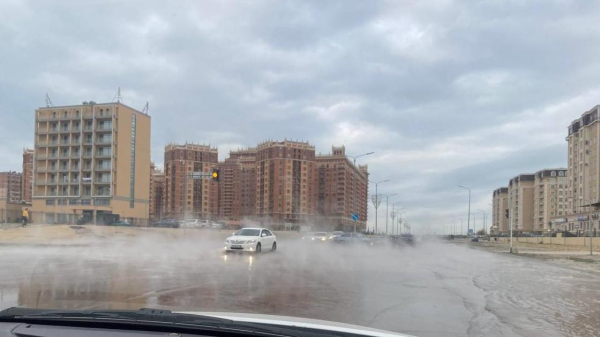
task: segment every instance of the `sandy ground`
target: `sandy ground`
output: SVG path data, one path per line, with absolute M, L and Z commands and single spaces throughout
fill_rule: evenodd
M 544 244 L 522 243 L 513 242 L 513 247 L 514 255 L 526 258 L 533 258 L 543 260 L 553 264 L 582 271 L 600 274 L 600 251 L 596 250 L 592 251 L 592 256 L 588 247 L 580 246 L 548 245 Z M 509 254 L 510 246 L 508 243 L 500 243 L 492 241 L 483 241 L 476 243 L 466 241 L 456 240 L 451 243 L 454 243 L 468 246 L 475 249 L 479 249 L 504 254 Z

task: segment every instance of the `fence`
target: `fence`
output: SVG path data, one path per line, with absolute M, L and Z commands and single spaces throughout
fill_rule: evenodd
M 93 224 L 93 219 L 87 219 L 83 220 L 80 215 L 72 213 L 61 213 L 35 212 L 29 211 L 29 223 L 41 224 L 58 225 L 64 224 L 71 225 Z M 6 213 L 7 217 L 8 223 L 16 223 L 20 222 L 22 212 L 20 208 L 17 210 L 10 210 Z M 129 221 L 132 225 L 141 227 L 150 225 L 148 219 L 134 218 L 120 218 L 121 221 L 125 220 Z M 96 219 L 96 224 L 106 224 L 111 222 L 115 219 L 105 219 L 100 216 Z M 0 224 L 5 222 L 4 217 L 6 210 L 4 209 L 0 209 Z
M 544 244 L 554 245 L 573 246 L 585 246 L 589 247 L 590 241 L 590 237 L 513 237 L 513 243 L 521 243 Z M 592 237 L 592 247 L 600 247 L 600 237 Z M 511 240 L 507 237 L 497 237 L 498 242 L 507 243 Z M 492 242 L 495 238 L 491 238 Z

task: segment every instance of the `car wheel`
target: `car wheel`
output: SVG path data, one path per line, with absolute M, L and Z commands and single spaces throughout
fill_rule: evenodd
M 277 245 L 275 241 L 272 246 L 272 247 L 271 251 L 274 252 L 277 250 Z
M 255 250 L 256 253 L 260 253 L 261 251 L 261 243 L 258 243 Z

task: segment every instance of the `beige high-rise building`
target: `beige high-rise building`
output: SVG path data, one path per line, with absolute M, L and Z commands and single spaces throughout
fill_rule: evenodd
M 209 179 L 193 179 L 191 175 L 195 172 L 209 174 L 213 168 L 218 168 L 218 149 L 206 145 L 192 144 L 187 143 L 182 145 L 170 144 L 165 147 L 164 169 L 166 182 L 165 187 L 165 217 L 181 219 L 211 219 L 218 216 L 218 183 Z
M 529 232 L 533 231 L 534 209 L 533 205 L 534 201 L 534 190 L 535 174 L 521 174 L 511 179 L 509 183 L 508 190 L 509 220 L 509 226 L 512 221 L 513 232 Z
M 34 151 L 30 149 L 24 149 L 23 154 L 22 171 L 21 194 L 22 201 L 26 203 L 32 203 L 33 172 L 33 159 Z
M 508 224 L 508 219 L 506 216 L 506 210 L 508 210 L 508 187 L 503 187 L 496 189 L 493 193 L 493 199 L 492 222 L 492 232 L 501 233 L 506 233 L 509 231 Z
M 554 217 L 566 215 L 567 209 L 567 196 L 568 184 L 567 169 L 563 168 L 547 169 L 541 170 L 535 173 L 534 188 L 534 226 L 533 230 L 537 232 L 547 231 L 551 230 L 551 226 L 550 222 Z
M 320 217 L 321 222 L 349 231 L 353 230 L 355 223 L 352 219 L 352 214 L 358 214 L 357 230 L 361 231 L 366 229 L 366 225 L 368 201 L 368 167 L 365 165 L 356 167 L 348 158 L 345 154 L 345 146 L 337 147 L 333 146 L 331 154 L 321 155 L 317 155 L 316 159 L 317 163 L 317 184 L 318 188 L 317 207 L 317 213 Z
M 286 140 L 281 142 L 269 141 L 257 145 L 257 177 L 256 200 L 256 217 L 264 223 L 270 224 L 295 223 L 312 221 L 316 212 L 316 200 L 317 196 L 316 175 L 317 164 L 315 158 L 315 147 L 306 142 L 290 141 Z
M 566 139 L 568 143 L 568 189 L 567 198 L 569 214 L 576 215 L 580 213 L 581 217 L 569 217 L 567 230 L 582 231 L 593 229 L 600 229 L 597 211 L 600 206 L 600 133 L 599 112 L 600 106 L 597 106 L 582 114 L 580 118 L 573 121 L 568 128 L 568 134 Z
M 117 215 L 122 219 L 130 219 L 136 224 L 143 224 L 147 222 L 149 211 L 149 199 L 151 120 L 150 116 L 120 103 L 96 103 L 91 101 L 78 105 L 39 108 L 35 112 L 35 133 L 33 210 L 44 215 L 36 221 L 52 223 L 71 223 L 82 217 L 87 221 L 100 223 L 110 221 Z

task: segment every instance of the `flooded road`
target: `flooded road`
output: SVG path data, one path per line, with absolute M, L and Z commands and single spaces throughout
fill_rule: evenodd
M 26 246 L 0 246 L 0 307 L 20 306 L 46 308 L 77 308 L 134 309 L 148 307 L 187 311 L 215 311 L 261 313 L 322 319 L 379 328 L 420 336 L 594 336 L 600 329 L 600 279 L 597 275 L 556 266 L 543 261 L 471 249 L 465 246 L 431 242 L 403 249 L 362 247 L 352 248 L 327 245 L 303 245 L 295 241 L 280 241 L 277 253 L 264 253 L 258 256 L 222 254 L 220 240 L 207 240 L 200 242 L 163 242 L 153 239 L 133 242 L 126 241 L 90 246 L 36 247 Z

